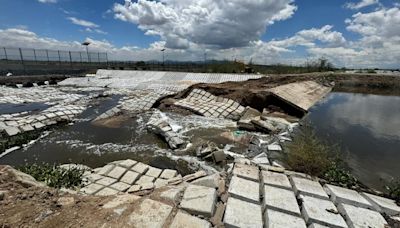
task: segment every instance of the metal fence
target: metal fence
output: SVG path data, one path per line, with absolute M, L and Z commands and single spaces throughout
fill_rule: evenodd
M 108 57 L 107 53 L 93 52 L 88 52 L 66 51 L 55 50 L 37 49 L 11 48 L 7 47 L 0 47 L 0 60 L 25 61 L 36 61 L 59 62 L 66 62 L 97 63 L 104 63 L 108 62 Z

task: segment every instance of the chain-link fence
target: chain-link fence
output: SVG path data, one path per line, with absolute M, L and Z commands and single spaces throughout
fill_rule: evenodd
M 11 48 L 7 47 L 0 47 L 0 60 L 26 61 L 36 61 L 59 62 L 71 62 L 94 63 L 104 63 L 108 62 L 108 57 L 107 53 L 93 52 L 88 52 L 66 51 L 55 50 L 37 49 Z

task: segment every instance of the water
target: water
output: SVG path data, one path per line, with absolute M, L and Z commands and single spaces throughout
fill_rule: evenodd
M 311 109 L 307 119 L 311 121 L 316 130 L 317 134 L 329 142 L 334 144 L 338 144 L 346 156 L 345 159 L 354 174 L 361 182 L 370 187 L 381 190 L 385 183 L 393 178 L 400 178 L 400 96 L 390 96 L 370 95 L 351 93 L 337 93 L 335 92 L 330 94 L 322 101 Z
M 33 103 L 15 104 L 7 103 L 4 103 L 0 104 L 0 115 L 3 114 L 9 114 L 23 112 L 27 111 L 32 112 L 37 112 L 42 111 L 48 108 L 50 106 L 43 103 Z

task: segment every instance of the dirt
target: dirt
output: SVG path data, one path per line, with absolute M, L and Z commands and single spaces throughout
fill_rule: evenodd
M 96 126 L 100 126 L 104 127 L 117 129 L 118 128 L 122 127 L 131 117 L 130 117 L 126 115 L 119 115 L 108 118 L 99 120 L 92 122 L 92 124 Z

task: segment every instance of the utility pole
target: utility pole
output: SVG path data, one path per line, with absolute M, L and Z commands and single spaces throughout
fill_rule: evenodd
M 163 70 L 165 70 L 165 50 L 167 49 L 164 48 L 160 51 L 162 52 L 163 64 Z

